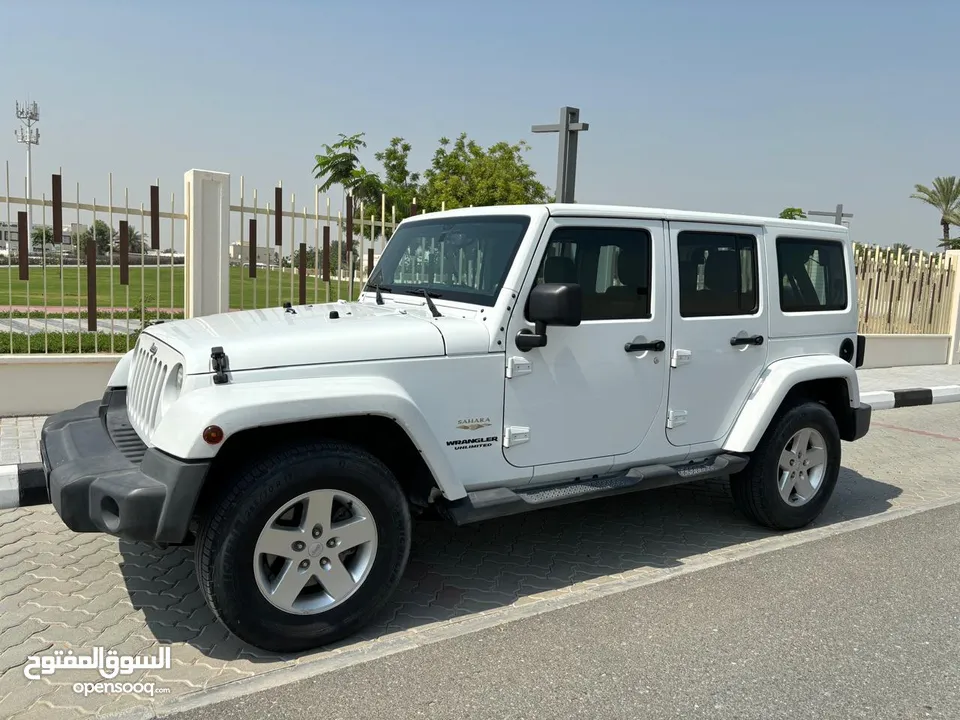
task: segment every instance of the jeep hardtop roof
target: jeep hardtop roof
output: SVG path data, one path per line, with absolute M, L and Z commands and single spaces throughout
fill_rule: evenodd
M 634 206 L 575 203 L 549 203 L 541 204 L 488 206 L 447 210 L 442 212 L 427 213 L 405 220 L 409 222 L 429 218 L 500 214 L 539 214 L 545 210 L 552 216 L 590 216 L 612 218 L 635 218 L 698 222 L 709 222 L 731 224 L 772 226 L 795 229 L 807 229 L 832 232 L 849 236 L 849 228 L 832 223 L 804 220 L 794 220 L 772 217 Z

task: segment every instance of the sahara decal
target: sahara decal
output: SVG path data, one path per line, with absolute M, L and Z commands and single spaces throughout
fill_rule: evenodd
M 457 429 L 469 431 L 473 431 L 488 427 L 492 424 L 490 418 L 468 418 L 457 420 Z

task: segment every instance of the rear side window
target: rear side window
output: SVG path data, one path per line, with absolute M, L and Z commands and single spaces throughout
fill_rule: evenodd
M 843 244 L 833 241 L 792 237 L 777 237 L 777 256 L 779 279 L 780 308 L 784 312 L 844 311 L 848 305 L 846 273 L 846 259 Z
M 757 241 L 755 236 L 738 234 L 701 231 L 681 231 L 677 238 L 679 265 L 679 310 L 682 317 L 703 317 L 751 315 L 758 311 L 758 292 Z

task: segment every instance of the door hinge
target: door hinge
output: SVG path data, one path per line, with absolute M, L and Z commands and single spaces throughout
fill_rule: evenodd
M 525 443 L 530 440 L 530 427 L 525 427 L 510 426 L 504 429 L 503 446 L 508 448 L 517 445 Z
M 668 412 L 666 425 L 668 429 L 671 429 L 687 423 L 687 411 L 669 410 Z
M 508 359 L 506 367 L 506 378 L 512 378 L 532 373 L 532 365 L 530 361 L 522 357 L 513 356 Z
M 675 349 L 672 354 L 670 366 L 675 368 L 690 363 L 692 356 L 692 352 L 684 349 Z

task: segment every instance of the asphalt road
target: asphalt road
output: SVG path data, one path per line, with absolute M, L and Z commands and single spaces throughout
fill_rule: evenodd
M 257 718 L 352 720 L 359 718 L 645 718 L 772 720 L 779 718 L 960 718 L 960 504 L 735 562 L 399 654 L 172 717 L 178 720 Z

